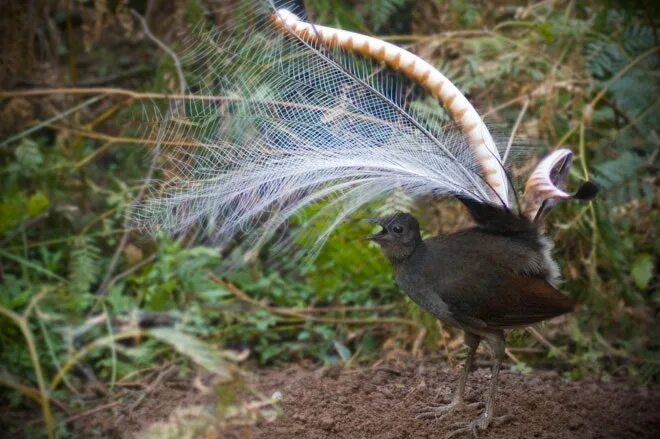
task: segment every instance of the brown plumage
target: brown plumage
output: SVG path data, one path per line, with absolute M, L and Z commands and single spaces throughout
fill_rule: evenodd
M 447 405 L 427 408 L 419 417 L 444 415 L 466 406 L 463 399 L 465 385 L 474 354 L 481 340 L 485 340 L 492 349 L 495 359 L 490 390 L 486 400 L 486 407 L 481 417 L 455 432 L 484 430 L 493 422 L 502 422 L 504 417 L 494 418 L 494 397 L 505 346 L 504 329 L 525 326 L 572 311 L 573 301 L 562 294 L 552 285 L 557 275 L 557 269 L 549 254 L 549 244 L 536 225 L 523 217 L 496 206 L 463 200 L 478 226 L 452 234 L 422 240 L 417 220 L 409 214 L 398 213 L 377 221 L 383 230 L 369 238 L 379 244 L 385 255 L 393 264 L 396 282 L 405 293 L 421 307 L 439 319 L 463 329 L 469 350 L 464 371 L 460 379 L 452 402 Z

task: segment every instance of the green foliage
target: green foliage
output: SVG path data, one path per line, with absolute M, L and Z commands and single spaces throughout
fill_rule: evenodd
M 175 329 L 167 328 L 155 328 L 148 331 L 148 335 L 166 344 L 170 345 L 177 351 L 181 353 L 209 371 L 215 373 L 221 380 L 226 381 L 232 378 L 231 372 L 226 366 L 226 360 L 229 359 L 236 361 L 236 357 L 231 351 L 218 351 L 211 346 L 194 337 Z
M 523 362 L 519 362 L 512 365 L 511 368 L 512 371 L 517 372 L 524 374 L 529 374 L 532 370 L 527 363 Z
M 396 16 L 405 7 L 409 0 L 375 0 L 367 3 L 367 8 L 366 8 L 373 30 L 377 32 L 382 31 L 388 20 Z
M 410 0 L 375 0 L 367 2 L 339 0 L 318 0 L 313 2 L 306 2 L 306 6 L 310 9 L 310 15 L 314 17 L 316 21 L 345 29 L 355 29 L 365 32 L 382 32 L 392 26 L 397 27 L 397 21 L 401 22 L 401 17 L 407 17 L 406 9 L 410 10 Z
M 135 305 L 148 310 L 161 311 L 184 306 L 192 300 L 199 291 L 206 291 L 214 286 L 208 278 L 208 271 L 219 263 L 219 250 L 207 247 L 200 247 L 182 248 L 181 243 L 162 240 L 158 249 L 159 256 L 152 264 L 148 264 L 145 269 L 130 278 L 131 286 L 140 292 L 136 298 Z
M 72 295 L 80 297 L 90 294 L 92 285 L 97 281 L 101 272 L 100 261 L 100 249 L 94 245 L 93 241 L 88 235 L 74 238 L 70 255 L 69 272 L 69 283 Z M 81 311 L 86 308 L 89 304 L 80 303 L 82 307 Z
M 637 287 L 641 290 L 645 290 L 649 283 L 653 277 L 655 267 L 653 255 L 646 253 L 642 253 L 635 256 L 631 265 L 631 277 Z

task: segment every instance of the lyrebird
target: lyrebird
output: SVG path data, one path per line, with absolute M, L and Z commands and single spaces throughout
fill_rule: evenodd
M 561 188 L 573 154 L 568 149 L 555 150 L 538 165 L 527 181 L 522 208 L 509 200 L 517 200 L 497 146 L 481 117 L 457 87 L 430 64 L 406 50 L 372 37 L 307 23 L 285 10 L 274 10 L 259 20 L 248 19 L 212 33 L 200 32 L 180 61 L 191 73 L 186 79 L 190 94 L 174 100 L 159 130 L 159 142 L 182 145 L 169 154 L 173 176 L 161 189 L 161 193 L 144 205 L 140 214 L 152 223 L 176 231 L 199 225 L 223 243 L 241 231 L 246 245 L 257 247 L 270 240 L 292 216 L 307 213 L 309 222 L 322 219 L 323 228 L 300 228 L 302 233 L 313 231 L 310 253 L 319 248 L 338 224 L 361 208 L 398 190 L 413 197 L 431 194 L 456 197 L 467 206 L 476 226 L 454 234 L 422 241 L 418 222 L 409 214 L 396 214 L 377 221 L 383 230 L 372 237 L 393 264 L 398 285 L 418 304 L 436 317 L 464 329 L 469 354 L 453 400 L 448 406 L 430 408 L 422 414 L 442 415 L 462 407 L 465 384 L 474 353 L 481 339 L 487 340 L 495 356 L 492 382 L 483 416 L 457 432 L 485 429 L 493 422 L 497 378 L 504 351 L 504 329 L 530 324 L 569 311 L 573 303 L 554 288 L 559 273 L 541 226 L 543 214 L 557 199 L 592 198 L 597 190 L 587 181 L 573 196 Z M 422 86 L 445 107 L 455 124 L 449 126 L 418 114 L 399 98 L 397 78 L 387 71 L 399 72 Z

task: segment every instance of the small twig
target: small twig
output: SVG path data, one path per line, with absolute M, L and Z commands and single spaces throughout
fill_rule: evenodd
M 396 317 L 372 319 L 373 318 L 332 318 L 307 315 L 295 309 L 287 308 L 272 307 L 262 303 L 252 298 L 243 291 L 230 282 L 225 281 L 210 272 L 209 276 L 212 281 L 224 288 L 235 296 L 239 300 L 272 313 L 287 317 L 294 317 L 306 321 L 310 321 L 322 323 L 364 324 L 393 324 L 406 325 L 414 327 L 420 327 L 414 321 Z
M 423 327 L 421 327 L 418 332 L 417 336 L 415 338 L 412 349 L 412 352 L 411 352 L 414 357 L 418 357 L 420 355 L 422 342 L 423 342 L 425 337 L 427 333 L 427 330 Z
M 122 382 L 120 381 L 116 383 L 116 387 L 128 387 L 141 388 L 139 389 L 146 387 L 146 385 L 142 382 L 137 382 L 133 381 L 127 382 Z
M 15 256 L 12 254 L 0 249 L 0 256 L 18 263 L 21 264 L 47 276 L 62 282 L 68 282 L 66 278 L 64 278 L 53 272 L 46 269 L 35 263 L 29 261 L 23 258 Z
M 63 365 L 51 380 L 50 385 L 50 392 L 53 392 L 57 387 L 69 370 L 91 351 L 100 346 L 104 346 L 108 343 L 114 343 L 118 340 L 141 337 L 145 335 L 145 331 L 139 330 L 128 330 L 122 332 L 113 334 L 113 336 L 107 336 L 94 340 L 69 356 Z
M 206 143 L 186 141 L 182 140 L 178 141 L 170 140 L 165 141 L 158 139 L 136 138 L 130 137 L 116 136 L 78 128 L 54 124 L 49 127 L 58 130 L 68 130 L 78 135 L 91 139 L 104 140 L 113 144 L 128 144 L 162 146 L 187 147 L 212 147 L 215 145 Z
M 505 353 L 514 363 L 518 363 L 521 361 L 507 348 L 505 349 Z
M 151 72 L 153 69 L 150 67 L 145 65 L 143 66 L 138 66 L 134 68 L 125 70 L 112 75 L 97 78 L 93 78 L 85 80 L 78 81 L 78 86 L 96 86 L 115 83 L 120 80 L 139 75 L 143 73 Z
M 101 301 L 101 299 L 109 289 L 112 273 L 114 272 L 115 268 L 119 261 L 119 258 L 128 241 L 129 233 L 130 228 L 126 228 L 128 220 L 124 221 L 124 228 L 128 230 L 123 233 L 119 243 L 116 248 L 110 263 L 106 271 L 106 273 L 96 293 L 97 297 L 95 302 L 90 309 L 90 315 Z
M 389 373 L 394 375 L 401 376 L 402 372 L 394 368 L 386 366 L 380 366 L 373 368 L 374 373 L 375 372 L 381 371 Z
M 154 253 L 141 261 L 122 272 L 111 278 L 106 287 L 104 288 L 107 290 L 114 286 L 118 281 L 127 276 L 135 272 L 151 262 L 156 259 L 157 253 Z
M 75 414 L 65 418 L 64 423 L 70 423 L 81 418 L 85 417 L 116 406 L 121 404 L 121 401 L 114 401 L 112 402 L 98 406 L 92 409 Z
M 449 31 L 427 35 L 425 34 L 412 34 L 384 35 L 378 36 L 379 39 L 390 42 L 405 42 L 412 41 L 419 43 L 429 40 L 448 40 L 454 38 L 492 36 L 493 32 L 488 30 L 460 30 L 456 31 Z
M 573 80 L 565 80 L 567 81 L 552 82 L 551 84 L 543 83 L 530 93 L 524 93 L 501 104 L 488 110 L 482 115 L 484 118 L 496 113 L 505 108 L 507 108 L 517 103 L 534 98 L 541 97 L 548 94 L 552 90 L 560 88 L 564 88 L 569 90 L 573 89 L 572 84 L 581 83 L 581 81 Z M 0 96 L 2 96 L 1 92 Z
M 185 94 L 187 88 L 184 73 L 179 59 L 175 52 L 152 33 L 145 19 L 133 9 L 131 9 L 131 13 L 141 24 L 146 35 L 150 39 L 171 57 L 175 65 L 179 79 L 179 88 L 181 94 Z
M 526 99 L 524 102 L 521 110 L 512 129 L 502 160 L 502 164 L 506 163 L 511 148 L 517 131 L 526 112 L 530 102 L 530 99 Z
M 76 57 L 76 53 L 74 44 L 74 40 L 72 19 L 73 13 L 72 0 L 68 0 L 66 3 L 66 17 L 65 19 L 67 48 L 69 73 L 71 84 L 75 86 L 77 82 Z
M 175 364 L 171 364 L 160 372 L 151 384 L 144 390 L 136 401 L 129 407 L 128 411 L 133 412 L 142 402 L 161 382 L 164 379 L 171 374 L 175 369 Z
M 444 351 L 450 367 L 454 367 L 454 361 L 453 356 L 450 355 L 450 351 L 447 339 L 442 322 L 439 320 L 437 320 L 437 325 Z
M 527 331 L 538 341 L 549 350 L 555 352 L 557 352 L 561 354 L 561 351 L 544 337 L 540 332 L 533 327 L 526 327 Z
M 397 307 L 397 304 L 386 304 L 388 305 L 370 306 L 339 306 L 317 307 L 312 307 L 296 309 L 292 308 L 282 308 L 280 309 L 295 310 L 300 313 L 304 314 L 337 312 L 341 313 L 348 312 L 362 312 L 385 311 L 393 309 Z
M 56 88 L 34 88 L 26 90 L 8 90 L 0 91 L 0 98 L 25 97 L 32 97 L 52 95 L 118 95 L 140 100 L 163 99 L 168 99 L 206 100 L 210 101 L 225 100 L 233 101 L 237 99 L 222 96 L 204 95 L 195 96 L 195 95 L 174 94 L 150 92 L 139 92 L 129 89 L 114 87 L 58 87 Z
M 116 95 L 120 95 L 132 98 L 138 100 L 152 100 L 197 101 L 220 102 L 238 102 L 249 101 L 250 104 L 257 104 L 267 106 L 308 109 L 318 111 L 327 112 L 330 108 L 312 104 L 291 102 L 275 100 L 264 100 L 248 99 L 238 96 L 226 96 L 158 93 L 146 92 L 137 92 L 127 89 L 111 87 L 100 87 L 78 88 L 51 88 L 9 91 L 0 91 L 0 98 L 23 97 L 32 97 L 48 95 L 87 95 L 91 94 Z M 373 116 L 353 112 L 350 116 L 360 120 L 375 122 L 383 124 L 383 120 Z
M 75 171 L 84 166 L 91 161 L 108 150 L 108 149 L 114 145 L 114 140 L 108 140 L 99 147 L 94 149 L 94 151 L 90 153 L 77 162 L 72 166 Z M 76 133 L 79 135 L 85 137 L 84 133 Z
M 541 353 L 546 352 L 546 350 L 541 348 L 523 347 L 512 347 L 508 348 L 510 352 L 531 353 Z
M 127 380 L 134 377 L 135 376 L 150 372 L 156 368 L 152 367 L 146 367 L 141 369 L 140 369 L 130 372 L 120 379 L 117 384 L 118 385 L 120 386 L 126 383 L 130 383 Z M 146 387 L 144 383 L 139 383 L 135 381 L 131 381 L 131 385 L 141 385 L 142 387 Z
M 94 103 L 100 100 L 100 95 L 87 100 L 68 109 L 52 117 L 14 135 L 0 142 L 0 146 L 4 146 L 16 140 L 18 140 L 42 128 L 48 126 L 57 121 Z M 2 96 L 1 92 L 0 96 Z
M 29 324 L 29 320 L 30 313 L 33 308 L 51 289 L 45 288 L 41 292 L 34 296 L 22 314 L 18 314 L 11 310 L 0 306 L 0 314 L 14 321 L 21 331 L 28 347 L 30 357 L 37 382 L 40 396 L 40 404 L 49 439 L 54 439 L 56 435 L 55 428 L 55 424 L 50 405 L 51 400 L 49 391 L 46 386 L 44 374 L 40 362 L 35 339 Z
M 30 386 L 20 383 L 17 378 L 12 376 L 6 371 L 0 369 L 0 385 L 14 390 L 22 394 L 41 406 L 43 402 L 42 396 L 39 390 Z M 70 409 L 61 402 L 53 398 L 50 398 L 50 402 L 64 412 L 68 414 L 70 413 Z
M 37 318 L 37 322 L 39 327 L 41 331 L 49 354 L 52 362 L 55 367 L 60 368 L 61 364 L 57 356 L 50 336 L 45 325 L 44 320 L 48 319 L 48 315 L 42 312 L 40 308 L 37 306 L 35 307 Z M 79 398 L 80 394 L 70 382 L 68 379 L 64 379 L 64 383 L 72 394 Z

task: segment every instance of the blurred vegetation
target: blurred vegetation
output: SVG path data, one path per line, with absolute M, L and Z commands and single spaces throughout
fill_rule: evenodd
M 374 359 L 391 350 L 443 351 L 449 359 L 461 356 L 459 334 L 442 326 L 409 302 L 393 285 L 390 269 L 378 250 L 355 238 L 369 230 L 355 223 L 342 225 L 315 261 L 307 265 L 255 256 L 231 272 L 217 269 L 228 256 L 186 237 L 144 236 L 127 221 L 133 201 L 144 196 L 143 182 L 149 170 L 149 144 L 140 141 L 146 107 L 178 89 L 173 60 L 150 40 L 129 9 L 142 13 L 154 34 L 176 50 L 176 32 L 190 27 L 203 16 L 220 24 L 250 4 L 245 0 L 232 8 L 221 1 L 183 0 L 175 2 L 121 0 L 29 3 L 10 2 L 14 19 L 2 23 L 3 56 L 7 61 L 0 71 L 0 279 L 0 381 L 3 406 L 18 408 L 33 402 L 40 406 L 49 431 L 65 436 L 71 431 L 66 418 L 85 409 L 91 399 L 116 395 L 122 382 L 177 364 L 182 375 L 195 363 L 227 383 L 240 374 L 237 364 L 247 354 L 261 365 L 310 358 L 325 363 L 353 364 Z M 322 0 L 307 2 L 308 14 L 320 23 L 377 34 L 412 49 L 435 64 L 457 83 L 495 126 L 516 127 L 515 137 L 534 139 L 542 152 L 563 144 L 577 153 L 570 179 L 595 179 L 603 190 L 596 203 L 567 203 L 554 210 L 547 223 L 565 279 L 563 290 L 580 303 L 577 311 L 561 321 L 510 335 L 510 354 L 516 371 L 551 364 L 568 379 L 625 377 L 640 383 L 657 382 L 660 375 L 659 330 L 657 175 L 660 47 L 655 9 L 625 2 L 559 1 L 520 6 L 506 1 L 493 2 L 378 0 L 368 1 Z M 452 202 L 421 208 L 396 195 L 382 209 L 418 209 L 429 234 L 455 229 L 466 217 Z M 418 95 L 413 103 L 417 110 L 437 111 L 437 103 Z M 27 425 L 36 432 L 44 429 L 39 422 Z M 520 164 L 517 173 L 529 172 L 529 164 Z

